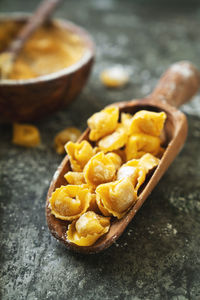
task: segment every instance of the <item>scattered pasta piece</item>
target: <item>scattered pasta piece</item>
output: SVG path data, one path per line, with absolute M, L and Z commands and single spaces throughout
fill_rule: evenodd
M 89 160 L 94 154 L 95 153 L 94 150 L 90 144 L 90 143 L 85 140 L 80 143 L 78 143 L 68 142 L 65 146 L 66 151 L 69 157 L 70 162 L 72 170 L 76 172 L 81 172 L 86 164 Z
M 124 68 L 121 66 L 117 65 L 108 69 L 103 70 L 100 75 L 100 78 L 103 84 L 107 87 L 114 88 L 118 88 L 123 86 L 128 83 L 129 79 L 129 75 L 125 68 Z
M 17 145 L 27 147 L 35 147 L 39 145 L 40 143 L 40 134 L 37 128 L 34 126 L 26 124 L 22 124 L 14 123 L 13 128 L 13 137 L 12 142 Z
M 69 225 L 67 233 L 67 237 L 68 241 L 77 245 L 82 246 L 89 246 L 95 243 L 97 239 L 109 231 L 110 225 L 110 218 L 104 217 L 97 214 L 91 211 L 87 211 L 89 212 L 84 213 L 79 219 L 74 221 Z
M 128 137 L 126 130 L 121 124 L 119 124 L 115 131 L 111 134 L 101 139 L 98 143 L 99 148 L 104 151 L 106 152 L 120 149 L 122 147 L 126 144 Z
M 114 106 L 110 106 L 95 114 L 91 116 L 88 120 L 88 126 L 90 129 L 89 139 L 92 141 L 96 141 L 105 136 L 111 133 L 116 129 L 119 116 L 119 110 L 118 108 Z
M 95 187 L 100 184 L 114 180 L 116 174 L 117 168 L 119 164 L 115 162 L 113 162 L 113 158 L 111 158 L 109 154 L 105 155 L 103 152 L 99 152 L 89 160 L 83 171 L 84 176 L 87 183 L 92 186 Z M 120 160 L 120 157 L 117 158 Z
M 129 138 L 125 148 L 126 157 L 127 161 L 132 159 L 134 158 L 136 159 L 141 157 L 146 153 L 150 153 L 155 156 L 160 152 L 160 138 L 158 137 L 140 133 L 130 136 Z
M 81 133 L 82 132 L 78 129 L 74 127 L 68 127 L 58 133 L 55 137 L 54 141 L 54 145 L 57 153 L 60 154 L 64 154 L 65 152 L 65 150 L 64 145 L 69 141 L 76 142 L 79 137 L 80 137 Z
M 78 218 L 80 215 L 87 211 L 88 208 L 91 200 L 91 194 L 87 188 L 83 185 L 69 185 L 65 186 L 62 186 L 54 191 L 49 201 L 50 205 L 51 212 L 55 217 L 60 219 L 62 220 L 66 220 L 71 221 Z
M 84 176 L 82 172 L 72 172 L 71 171 L 67 172 L 64 176 L 64 177 L 67 181 L 69 184 L 78 185 L 85 184 L 85 181 Z
M 131 181 L 128 177 L 127 177 L 117 181 L 99 185 L 96 190 L 97 198 L 97 203 L 99 207 L 103 214 L 105 213 L 105 210 L 109 213 L 118 218 L 118 219 L 122 218 L 127 211 L 133 204 L 136 200 L 137 199 L 137 195 L 134 189 L 133 185 Z M 102 209 L 102 205 L 104 209 L 103 211 Z
M 131 133 L 142 133 L 154 136 L 160 136 L 166 119 L 166 115 L 164 112 L 160 112 L 160 113 L 143 110 L 142 110 L 138 112 L 132 117 L 131 125 L 130 123 L 130 129 Z

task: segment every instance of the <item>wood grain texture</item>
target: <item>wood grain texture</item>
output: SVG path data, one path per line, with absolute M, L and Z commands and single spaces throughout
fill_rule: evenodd
M 157 87 L 151 95 L 143 99 L 117 103 L 113 104 L 119 107 L 120 112 L 127 112 L 133 114 L 142 109 L 159 112 L 163 111 L 167 114 L 167 118 L 164 129 L 167 142 L 167 147 L 158 166 L 150 178 L 146 181 L 144 186 L 140 193 L 136 203 L 121 220 L 112 219 L 109 232 L 100 238 L 94 245 L 86 247 L 81 247 L 67 241 L 66 233 L 68 222 L 57 219 L 51 213 L 49 206 L 49 200 L 54 190 L 62 185 L 66 185 L 66 182 L 63 176 L 70 169 L 69 158 L 66 156 L 57 170 L 50 185 L 46 202 L 46 213 L 47 223 L 52 235 L 66 245 L 66 247 L 72 250 L 86 254 L 99 252 L 109 247 L 123 232 L 154 188 L 179 152 L 184 144 L 187 134 L 187 120 L 184 114 L 168 103 L 172 103 L 172 99 L 176 103 L 173 93 L 169 93 L 167 98 L 162 97 L 158 97 L 154 99 L 155 91 L 157 96 L 164 94 L 165 89 L 157 88 L 163 85 L 165 88 L 165 80 L 168 80 L 168 75 L 172 84 L 174 79 L 174 78 L 170 67 L 166 72 L 167 76 L 164 75 L 158 83 Z M 182 84 L 184 75 L 180 72 L 176 77 L 175 87 L 176 85 L 177 106 L 186 101 L 185 95 L 190 95 L 190 98 L 198 91 L 199 85 L 194 88 L 193 84 L 194 78 L 198 83 L 199 74 L 198 70 L 188 62 L 187 63 L 189 68 L 193 70 L 191 76 L 184 78 L 185 84 Z M 80 138 L 79 141 L 88 140 L 89 129 L 87 129 Z M 179 67 L 182 67 L 182 62 L 175 64 Z

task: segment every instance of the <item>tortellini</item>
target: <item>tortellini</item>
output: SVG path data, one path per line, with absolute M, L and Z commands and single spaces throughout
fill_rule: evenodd
M 111 133 L 116 129 L 119 116 L 119 109 L 114 106 L 110 106 L 112 107 L 108 107 L 103 110 L 99 112 L 94 114 L 93 116 L 88 119 L 88 126 L 90 129 L 89 139 L 92 141 L 96 141 L 105 136 Z
M 134 187 L 136 187 L 136 185 L 138 178 L 139 174 L 138 176 L 139 169 L 138 168 L 138 161 L 135 159 L 134 159 L 123 165 L 121 167 L 118 171 L 117 176 L 117 180 L 119 180 L 125 178 L 129 178 L 131 181 Z
M 150 153 L 155 156 L 157 156 L 160 152 L 161 147 L 160 144 L 160 138 L 158 137 L 140 133 L 132 135 L 129 138 L 125 148 L 126 157 L 127 161 L 132 159 L 134 158 L 136 159 L 141 157 L 146 153 Z
M 67 181 L 70 184 L 74 185 L 78 185 L 85 184 L 85 180 L 84 176 L 82 172 L 72 172 L 71 171 L 67 172 L 64 176 L 64 177 Z
M 88 211 L 81 215 L 78 220 L 73 221 L 72 224 L 69 225 L 67 233 L 67 237 L 68 241 L 77 245 L 82 246 L 89 246 L 95 243 L 97 239 L 109 231 L 110 225 L 110 218 L 101 216 L 91 211 Z
M 40 134 L 37 128 L 34 126 L 26 124 L 21 124 L 15 123 L 13 126 L 13 137 L 12 142 L 17 145 L 27 147 L 35 147 L 39 145 L 40 143 Z
M 72 170 L 76 172 L 81 172 L 86 164 L 94 154 L 95 152 L 90 143 L 85 140 L 80 143 L 78 143 L 68 142 L 65 147 L 66 150 L 69 157 L 70 162 Z
M 89 131 L 89 141 L 84 140 L 80 143 L 68 142 L 65 146 L 69 158 L 71 169 L 64 176 L 68 183 L 68 186 L 62 186 L 53 193 L 50 202 L 50 208 L 53 215 L 57 218 L 72 222 L 69 226 L 67 232 L 67 240 L 79 246 L 89 246 L 94 244 L 100 237 L 108 232 L 110 227 L 110 217 L 115 217 L 121 219 L 136 202 L 141 189 L 146 181 L 147 175 L 159 165 L 160 157 L 164 151 L 162 147 L 164 133 L 163 129 L 166 118 L 166 114 L 142 110 L 132 115 L 128 113 L 121 113 L 119 118 L 119 109 L 114 106 L 105 108 L 105 109 L 95 114 L 88 120 Z
M 160 113 L 143 110 L 141 110 L 134 115 L 131 122 L 130 123 L 130 129 L 131 133 L 141 133 L 148 134 L 154 136 L 160 136 L 162 130 L 166 119 L 166 115 L 164 112 L 160 112 Z
M 104 151 L 106 152 L 116 150 L 121 148 L 122 147 L 126 144 L 128 138 L 125 127 L 121 125 L 118 125 L 115 131 L 111 134 L 101 139 L 98 143 L 99 148 Z
M 75 127 L 68 127 L 64 129 L 57 134 L 54 139 L 54 145 L 57 153 L 60 154 L 64 154 L 65 152 L 65 150 L 64 145 L 69 141 L 76 142 L 78 138 L 79 138 L 81 134 L 80 130 Z
M 160 160 L 160 159 L 157 158 L 149 153 L 147 153 L 141 157 L 138 163 L 139 166 L 144 167 L 147 172 L 155 167 L 159 164 Z
M 127 70 L 121 66 L 120 65 L 116 65 L 116 66 L 111 67 L 102 71 L 100 75 L 100 78 L 102 82 L 106 87 L 113 88 L 118 88 L 123 86 L 128 82 L 129 78 L 129 74 Z
M 139 159 L 134 159 L 129 161 L 120 167 L 117 174 L 117 179 L 119 180 L 123 178 L 127 178 L 128 177 L 131 181 L 136 191 L 138 191 L 139 187 L 143 184 L 149 171 L 156 167 L 159 163 L 160 160 L 152 155 L 148 153 L 144 155 Z
M 117 169 L 120 165 L 120 161 L 121 161 L 120 157 L 116 154 L 111 158 L 110 154 L 104 154 L 103 152 L 99 152 L 89 160 L 83 171 L 84 176 L 87 183 L 92 186 L 95 187 L 99 185 L 100 184 L 112 181 L 115 177 Z M 114 161 L 113 157 L 115 156 L 118 157 L 118 162 Z
M 63 220 L 68 220 L 70 221 L 76 219 L 82 214 L 87 211 L 88 208 L 91 200 L 91 194 L 87 188 L 83 185 L 69 185 L 65 186 L 62 186 L 54 191 L 49 201 L 51 210 L 51 212 L 55 217 L 60 219 Z
M 99 207 L 99 208 L 103 214 L 108 215 L 110 214 L 118 218 L 118 219 L 122 218 L 127 211 L 133 204 L 136 201 L 137 195 L 134 189 L 133 185 L 131 181 L 128 177 L 122 179 L 121 180 L 108 183 L 99 185 L 96 190 L 97 198 L 97 203 Z

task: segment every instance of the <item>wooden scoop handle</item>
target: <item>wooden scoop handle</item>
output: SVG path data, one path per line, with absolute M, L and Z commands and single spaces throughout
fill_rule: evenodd
M 22 29 L 19 33 L 17 37 L 11 44 L 7 51 L 17 56 L 17 55 L 22 48 L 27 39 L 33 34 L 38 27 L 42 25 L 53 12 L 57 6 L 61 1 L 62 0 L 43 0 L 40 4 L 36 10 L 33 15 L 31 15 L 27 23 Z
M 163 101 L 173 106 L 178 107 L 191 99 L 198 90 L 200 86 L 200 73 L 194 65 L 187 61 L 182 61 L 174 64 L 163 74 L 156 87 L 150 96 L 150 98 L 156 101 Z

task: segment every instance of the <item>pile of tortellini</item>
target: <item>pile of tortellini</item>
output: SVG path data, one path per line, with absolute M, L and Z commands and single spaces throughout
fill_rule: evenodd
M 85 140 L 79 143 L 68 142 L 65 146 L 71 166 L 71 170 L 64 176 L 68 184 L 56 189 L 49 200 L 51 212 L 55 217 L 63 220 L 70 221 L 66 235 L 69 242 L 82 246 L 89 246 L 95 243 L 97 239 L 109 231 L 111 217 L 122 218 L 137 200 L 138 190 L 145 181 L 147 174 L 157 166 L 164 150 L 161 146 L 161 135 L 166 118 L 165 112 L 154 112 L 142 110 L 137 112 L 133 116 L 127 113 L 122 113 L 119 117 L 119 109 L 115 106 L 110 106 L 88 118 L 88 125 L 90 129 L 89 136 L 89 141 Z

